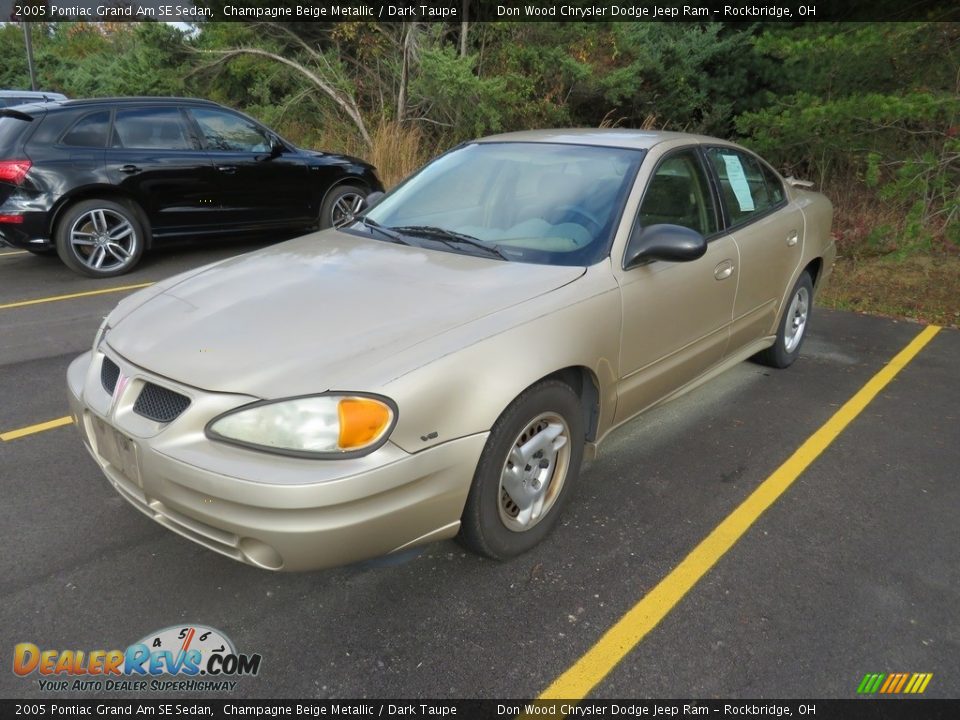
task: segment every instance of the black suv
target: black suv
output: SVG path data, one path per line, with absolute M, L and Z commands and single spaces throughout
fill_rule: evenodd
M 335 227 L 350 221 L 368 193 L 383 189 L 371 165 L 349 156 L 299 149 L 248 116 L 209 101 L 178 98 L 125 98 L 64 101 L 0 109 L 0 241 L 41 255 L 56 252 L 69 268 L 92 277 L 117 276 L 133 268 L 150 244 L 165 238 Z

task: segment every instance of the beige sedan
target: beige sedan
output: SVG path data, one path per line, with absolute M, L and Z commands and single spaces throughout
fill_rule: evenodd
M 527 551 L 548 535 L 574 491 L 583 455 L 592 455 L 612 429 L 750 357 L 783 368 L 796 360 L 808 328 L 814 295 L 829 273 L 836 253 L 830 234 L 832 207 L 827 198 L 786 181 L 758 156 L 729 142 L 693 135 L 622 130 L 569 130 L 515 133 L 467 143 L 439 157 L 341 229 L 316 233 L 171 278 L 125 299 L 105 320 L 91 350 L 74 361 L 67 372 L 72 411 L 86 445 L 113 487 L 136 508 L 176 533 L 234 559 L 272 570 L 303 570 L 339 565 L 454 536 L 479 553 L 503 559 Z

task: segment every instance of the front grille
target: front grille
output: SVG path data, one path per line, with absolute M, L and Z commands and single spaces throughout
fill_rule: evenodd
M 104 356 L 102 363 L 101 370 L 101 382 L 103 387 L 108 394 L 112 396 L 114 392 L 120 373 L 120 369 L 113 361 Z
M 144 386 L 134 404 L 133 411 L 142 416 L 157 422 L 165 423 L 170 422 L 180 415 L 191 404 L 189 398 L 166 388 L 147 382 Z

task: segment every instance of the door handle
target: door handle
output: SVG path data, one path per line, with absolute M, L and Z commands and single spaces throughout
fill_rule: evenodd
M 218 171 L 227 174 L 232 174 L 236 173 L 237 167 L 230 165 L 226 165 L 222 166 L 217 166 Z
M 131 164 L 127 164 L 119 168 L 120 172 L 127 174 L 133 174 L 141 172 L 141 168 L 135 165 Z
M 735 267 L 732 260 L 727 259 L 718 264 L 715 269 L 714 273 L 717 280 L 724 280 L 732 276 Z
M 795 230 L 790 232 L 787 238 L 786 243 L 788 247 L 792 247 L 796 245 L 798 241 L 799 237 L 799 233 Z

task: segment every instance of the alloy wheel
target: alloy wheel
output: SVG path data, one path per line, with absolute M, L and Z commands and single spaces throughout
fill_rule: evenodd
M 350 224 L 354 221 L 356 215 L 361 211 L 365 196 L 359 193 L 349 192 L 340 196 L 333 205 L 331 212 L 331 219 L 333 228 L 340 228 Z
M 130 263 L 136 252 L 139 241 L 136 230 L 130 220 L 122 214 L 113 210 L 104 208 L 95 208 L 83 213 L 74 221 L 69 230 L 69 241 L 74 254 L 85 266 L 96 271 L 111 271 L 119 269 Z

